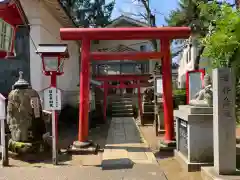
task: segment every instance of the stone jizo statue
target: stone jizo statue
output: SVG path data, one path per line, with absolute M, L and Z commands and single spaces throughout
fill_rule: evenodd
M 197 93 L 195 95 L 193 100 L 192 101 L 191 99 L 189 104 L 194 106 L 207 107 L 212 107 L 213 105 L 213 92 L 211 78 L 207 73 L 204 77 L 204 87 Z

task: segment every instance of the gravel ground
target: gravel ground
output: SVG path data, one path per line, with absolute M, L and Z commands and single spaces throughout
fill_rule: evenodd
M 18 157 L 18 156 L 11 154 L 10 153 L 10 157 L 9 162 L 11 166 L 18 167 L 54 167 L 52 164 L 52 158 L 51 151 L 49 152 L 36 155 L 30 155 Z M 93 154 L 77 155 L 73 155 L 65 153 L 59 154 L 59 164 L 63 165 L 72 166 L 99 166 L 101 163 L 102 155 L 102 151 L 100 151 L 97 155 Z M 71 145 L 73 141 L 77 140 L 78 129 L 77 125 L 72 125 L 74 126 L 65 126 L 65 128 L 61 127 L 59 130 L 59 138 L 58 140 L 59 146 L 62 150 L 66 150 L 67 149 L 69 145 Z M 99 144 L 101 148 L 104 148 L 107 134 L 108 125 L 101 125 L 96 128 L 92 129 L 89 134 L 89 139 L 93 141 L 95 143 Z

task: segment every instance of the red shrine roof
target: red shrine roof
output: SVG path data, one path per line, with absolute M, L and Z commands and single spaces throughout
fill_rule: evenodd
M 8 23 L 14 26 L 21 25 L 26 24 L 24 25 L 28 24 L 27 18 L 19 1 L 17 0 L 11 0 L 7 3 L 1 2 L 0 5 L 0 18 L 1 18 Z
M 21 5 L 20 0 L 6 0 L 2 2 L 0 2 L 0 18 L 1 18 L 8 23 L 14 26 L 19 25 L 25 24 L 25 25 L 29 24 L 27 18 Z M 73 22 L 71 18 L 58 0 L 43 0 L 43 2 L 46 6 L 50 10 L 52 15 L 66 27 L 74 27 L 76 26 Z

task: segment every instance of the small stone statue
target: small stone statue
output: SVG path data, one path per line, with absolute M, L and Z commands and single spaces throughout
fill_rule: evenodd
M 189 104 L 194 106 L 207 107 L 212 107 L 213 105 L 213 92 L 211 78 L 207 73 L 204 77 L 204 86 L 199 92 L 195 94 L 195 99 L 192 100 L 191 99 Z
M 144 103 L 145 102 L 152 102 L 154 99 L 154 90 L 151 86 L 150 88 L 146 88 L 146 89 L 143 94 Z

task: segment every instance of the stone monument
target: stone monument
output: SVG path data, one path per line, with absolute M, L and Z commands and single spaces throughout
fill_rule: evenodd
M 240 175 L 239 171 L 236 171 L 236 127 L 235 104 L 235 80 L 233 72 L 231 68 L 219 68 L 213 70 L 213 113 L 213 132 L 214 154 L 214 166 L 210 167 L 202 167 L 202 176 L 204 180 L 221 180 L 235 180 L 240 179 Z
M 42 117 L 42 110 L 41 101 L 37 92 L 31 88 L 28 82 L 23 79 L 23 73 L 19 71 L 19 80 L 13 85 L 12 90 L 9 94 L 8 98 L 7 113 L 7 123 L 9 127 L 11 134 L 11 138 L 9 141 L 9 150 L 18 153 L 30 152 L 37 147 L 41 146 L 37 146 L 43 141 L 43 135 L 46 133 L 44 121 Z
M 212 96 L 212 85 L 211 80 L 209 75 L 205 75 L 204 80 L 204 87 L 195 95 L 195 99 L 191 100 L 189 105 L 180 105 L 178 110 L 174 110 L 174 116 L 176 120 L 176 137 L 177 147 L 175 151 L 175 156 L 178 161 L 186 167 L 188 171 L 193 171 L 200 170 L 201 166 L 207 166 L 213 164 L 213 119 Z

